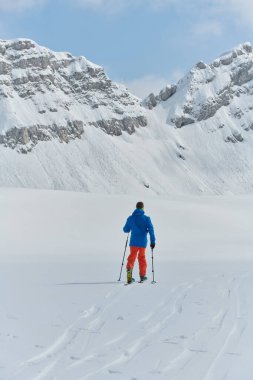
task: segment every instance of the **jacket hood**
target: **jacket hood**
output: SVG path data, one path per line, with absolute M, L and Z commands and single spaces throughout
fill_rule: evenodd
M 143 209 L 141 209 L 137 208 L 137 210 L 136 208 L 132 215 L 136 216 L 139 215 L 144 215 L 144 213 L 145 213 Z

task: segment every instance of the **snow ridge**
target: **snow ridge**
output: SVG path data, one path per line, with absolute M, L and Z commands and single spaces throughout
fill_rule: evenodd
M 23 39 L 6 41 L 0 39 L 0 111 L 3 116 L 0 128 L 0 143 L 7 147 L 15 148 L 22 153 L 30 151 L 40 141 L 47 141 L 55 138 L 62 142 L 68 142 L 72 139 L 80 138 L 87 124 L 102 129 L 105 133 L 112 135 L 121 135 L 123 130 L 130 134 L 134 132 L 136 128 L 146 126 L 147 122 L 139 100 L 128 92 L 126 88 L 111 82 L 101 67 L 92 63 L 83 57 L 74 57 L 69 53 L 57 53 L 38 45 L 34 41 Z
M 218 114 L 222 107 L 227 107 L 226 114 L 232 118 L 239 118 L 247 112 L 252 109 L 253 67 L 253 58 L 252 47 L 250 43 L 243 43 L 230 52 L 223 55 L 209 64 L 200 61 L 179 81 L 177 85 L 169 85 L 160 91 L 159 95 L 151 94 L 141 103 L 148 108 L 151 109 L 162 103 L 164 108 L 168 109 L 167 119 L 167 123 L 178 128 L 204 120 L 207 120 Z M 231 139 L 227 141 L 241 141 L 242 137 Z M 251 123 L 247 123 L 247 127 L 251 130 Z M 241 101 L 240 107 L 237 105 L 238 101 Z
M 152 94 L 142 102 L 123 87 L 110 81 L 101 68 L 82 57 L 76 58 L 68 53 L 55 53 L 28 40 L 0 41 L 0 111 L 2 116 L 0 130 L 0 186 L 71 190 L 83 191 L 93 193 L 128 194 L 135 193 L 148 195 L 157 194 L 252 194 L 253 184 L 252 162 L 253 158 L 253 58 L 252 45 L 244 43 L 210 63 L 199 62 L 175 85 L 168 85 L 157 95 Z

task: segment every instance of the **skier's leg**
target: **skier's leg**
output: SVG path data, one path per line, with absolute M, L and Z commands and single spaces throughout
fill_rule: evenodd
M 132 278 L 132 273 L 134 266 L 135 261 L 137 256 L 138 248 L 139 247 L 136 247 L 130 246 L 130 255 L 128 257 L 126 269 L 127 269 L 127 283 L 131 283 L 131 282 L 135 281 L 133 277 Z
M 138 258 L 139 264 L 140 277 L 142 277 L 146 276 L 146 271 L 147 267 L 146 256 L 145 254 L 146 248 L 140 247 L 139 250 Z
M 134 265 L 137 255 L 138 251 L 138 247 L 132 246 L 130 246 L 130 253 L 127 260 L 127 264 L 126 266 L 127 270 L 131 270 L 132 271 L 134 267 Z

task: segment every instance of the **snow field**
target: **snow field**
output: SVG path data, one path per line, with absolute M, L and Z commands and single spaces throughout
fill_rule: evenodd
M 149 196 L 145 193 L 138 192 L 135 196 L 90 194 L 74 192 L 35 190 L 25 189 L 0 189 L 0 229 L 1 233 L 0 246 L 0 260 L 15 261 L 24 260 L 23 255 L 27 255 L 29 259 L 37 262 L 40 256 L 44 256 L 49 260 L 55 255 L 67 255 L 73 261 L 76 255 L 84 255 L 87 259 L 96 261 L 103 259 L 110 260 L 117 265 L 121 263 L 127 235 L 123 233 L 122 229 L 127 217 L 133 212 L 137 201 L 142 200 L 145 205 L 145 211 L 147 215 L 151 216 L 155 229 L 158 244 L 154 251 L 155 256 L 162 261 L 199 259 L 204 260 L 218 260 L 229 259 L 251 260 L 253 239 L 251 229 L 253 206 L 253 196 L 187 197 L 174 195 L 166 198 Z
M 99 267 L 96 272 L 94 264 L 86 269 L 85 260 L 72 265 L 59 263 L 51 264 L 32 264 L 29 270 L 25 270 L 26 264 L 19 264 L 19 269 L 24 269 L 19 277 L 19 290 L 15 285 L 10 292 L 11 283 L 17 284 L 9 274 L 8 294 L 11 300 L 6 301 L 8 313 L 1 313 L 1 340 L 6 350 L 1 360 L 1 379 L 63 379 L 141 379 L 145 378 L 152 379 L 224 379 L 235 380 L 239 378 L 250 380 L 252 371 L 251 359 L 252 321 L 251 291 L 253 286 L 253 271 L 249 270 L 249 264 L 199 263 L 171 263 L 165 270 L 161 264 L 156 265 L 160 280 L 155 286 L 149 283 L 137 284 L 126 287 L 121 283 L 109 281 L 113 273 L 112 268 L 105 272 Z M 63 280 L 67 282 L 56 282 L 54 278 Z M 109 263 L 101 262 L 103 268 Z M 17 273 L 12 269 L 13 277 Z
M 250 228 L 252 211 L 252 197 L 173 197 L 166 199 L 138 195 L 137 199 L 132 197 L 92 195 L 78 193 L 11 189 L 0 189 L 1 266 L 0 271 L 1 305 L 0 310 L 0 339 L 2 347 L 0 361 L 0 380 L 72 380 L 95 379 L 140 380 L 145 379 L 206 380 L 252 380 L 252 368 L 251 352 L 253 329 L 253 309 L 251 299 L 253 287 L 253 267 L 251 259 L 252 235 Z M 152 217 L 157 237 L 157 246 L 155 250 L 155 269 L 156 285 L 151 285 L 151 265 L 150 250 L 147 250 L 149 282 L 124 286 L 124 282 L 117 283 L 126 237 L 121 230 L 126 218 L 133 210 L 133 204 L 143 199 L 147 214 Z M 138 278 L 138 269 L 136 265 L 134 276 Z

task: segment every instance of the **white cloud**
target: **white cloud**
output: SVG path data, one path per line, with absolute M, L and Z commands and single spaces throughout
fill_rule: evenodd
M 207 18 L 209 15 L 220 17 L 224 16 L 232 18 L 233 23 L 241 25 L 248 27 L 252 29 L 253 27 L 253 20 L 252 16 L 253 10 L 253 0 L 212 0 L 208 2 L 208 6 L 205 7 L 205 0 L 196 0 L 196 4 L 197 6 L 202 4 L 202 9 L 204 9 Z
M 253 10 L 253 1 L 251 0 L 228 0 L 228 2 L 233 12 L 236 17 L 235 19 L 236 21 L 244 24 L 248 27 L 253 28 L 253 20 L 252 16 Z M 225 8 L 225 3 L 224 6 Z
M 141 78 L 138 78 L 124 83 L 129 90 L 130 92 L 139 97 L 142 99 L 146 97 L 151 93 L 158 94 L 162 88 L 164 88 L 167 84 L 172 83 L 177 83 L 178 80 L 182 78 L 183 74 L 180 70 L 173 72 L 167 79 L 165 78 L 153 75 L 147 75 Z
M 181 79 L 182 79 L 185 74 L 186 73 L 179 69 L 178 69 L 174 71 L 169 75 L 169 82 L 173 84 L 175 84 Z
M 25 10 L 29 8 L 34 8 L 39 6 L 45 2 L 47 0 L 0 0 L 0 11 L 6 11 L 17 12 Z
M 223 32 L 223 27 L 222 23 L 216 20 L 205 20 L 207 21 L 202 21 L 194 25 L 193 30 L 193 34 L 195 38 L 202 38 L 206 39 L 206 37 L 211 37 L 209 36 L 217 37 L 221 36 Z
M 165 87 L 168 82 L 166 79 L 152 75 L 147 75 L 147 76 L 129 81 L 125 83 L 126 87 L 128 88 L 130 92 L 139 97 L 142 99 L 146 97 L 152 92 L 156 94 L 164 87 Z
M 80 6 L 97 11 L 108 13 L 117 13 L 125 10 L 128 8 L 136 9 L 140 7 L 156 11 L 161 11 L 165 8 L 169 8 L 172 7 L 178 11 L 187 12 L 191 18 L 191 12 L 199 15 L 199 20 L 203 19 L 202 26 L 202 33 L 218 35 L 221 33 L 221 28 L 215 20 L 215 16 L 219 17 L 224 15 L 233 17 L 236 22 L 246 23 L 246 26 L 253 27 L 253 20 L 252 16 L 253 10 L 253 0 L 172 0 L 67 0 Z M 213 17 L 214 21 L 210 22 L 204 29 L 204 23 L 210 16 Z M 20 0 L 21 3 L 34 2 L 33 0 Z M 14 0 L 13 3 L 18 3 L 18 0 Z M 213 33 L 211 29 L 212 25 L 214 28 Z M 0 2 L 4 4 L 5 0 Z
M 107 13 L 117 13 L 126 9 L 129 8 L 135 9 L 141 6 L 149 9 L 158 10 L 165 7 L 178 4 L 178 0 L 74 0 L 76 4 L 85 8 L 91 9 L 95 11 L 101 11 Z M 184 0 L 187 1 L 192 1 L 190 0 Z
M 108 13 L 116 13 L 121 11 L 125 9 L 126 8 L 131 7 L 137 2 L 138 4 L 138 0 L 136 2 L 132 0 L 75 0 L 75 3 L 81 7 L 91 9 L 95 11 L 100 11 Z
M 187 12 L 194 9 L 198 11 L 200 7 L 204 8 L 208 8 L 213 5 L 217 7 L 225 0 L 212 0 L 207 3 L 206 0 L 67 0 L 73 2 L 78 5 L 83 7 L 92 9 L 96 11 L 107 11 L 115 13 L 119 11 L 123 10 L 127 8 L 136 8 L 140 7 L 148 9 L 155 11 L 163 10 L 166 8 L 170 8 L 172 7 L 180 11 L 185 11 Z

